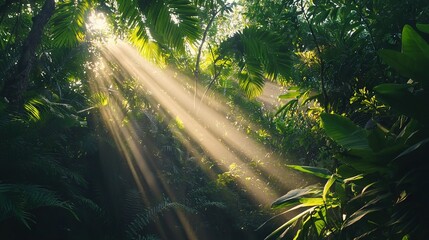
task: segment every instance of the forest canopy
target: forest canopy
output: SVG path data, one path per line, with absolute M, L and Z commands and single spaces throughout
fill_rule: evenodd
M 426 190 L 428 165 L 425 160 L 429 150 L 429 116 L 427 112 L 429 47 L 429 5 L 426 0 L 351 0 L 179 0 L 0 0 L 0 239 L 385 239 L 423 239 L 429 235 L 426 204 L 429 200 Z

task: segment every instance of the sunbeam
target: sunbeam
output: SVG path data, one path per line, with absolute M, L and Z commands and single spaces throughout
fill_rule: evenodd
M 234 170 L 240 172 L 240 176 L 236 179 L 255 201 L 259 204 L 267 205 L 287 188 L 295 187 L 300 184 L 298 179 L 284 177 L 294 175 L 283 167 L 284 161 L 265 146 L 252 139 L 244 133 L 237 129 L 232 122 L 225 118 L 226 107 L 219 102 L 213 107 L 202 101 L 196 110 L 193 106 L 193 97 L 188 87 L 177 80 L 181 76 L 171 74 L 167 71 L 160 69 L 143 59 L 134 48 L 121 41 L 116 43 L 110 43 L 103 48 L 102 54 L 108 61 L 117 63 L 123 70 L 136 78 L 150 94 L 150 98 L 167 114 L 170 119 L 175 119 L 183 123 L 183 128 L 175 134 L 179 140 L 190 136 L 194 144 L 198 144 L 224 171 Z M 136 163 L 141 165 L 145 169 L 143 163 Z
M 121 92 L 117 91 L 109 96 L 109 105 L 100 109 L 100 113 L 105 126 L 107 127 L 123 157 L 126 160 L 141 195 L 143 202 L 148 206 L 153 205 L 163 200 L 165 192 L 172 201 L 176 200 L 175 192 L 165 183 L 158 177 L 162 174 L 156 163 L 152 160 L 150 155 L 144 149 L 144 145 L 137 140 L 138 125 L 135 119 L 132 118 L 125 124 L 126 114 L 122 105 L 126 100 Z M 117 76 L 112 70 L 107 67 L 108 65 L 103 58 L 95 59 L 98 66 L 93 76 L 90 84 L 91 90 L 95 93 L 101 91 L 108 92 L 116 79 L 121 79 L 121 76 Z M 195 235 L 194 231 L 187 221 L 185 215 L 179 211 L 175 211 L 176 215 L 185 231 L 188 239 L 198 239 Z M 157 224 L 158 232 L 164 234 L 163 230 L 164 226 Z M 165 219 L 167 221 L 173 221 L 172 219 Z M 171 222 L 169 226 L 174 224 Z

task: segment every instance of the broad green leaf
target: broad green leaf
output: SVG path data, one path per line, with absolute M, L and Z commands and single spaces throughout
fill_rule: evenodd
M 429 45 L 411 26 L 407 25 L 403 28 L 402 37 L 402 53 L 390 50 L 381 50 L 379 53 L 385 62 L 397 70 L 406 77 L 409 77 L 423 84 L 427 89 L 429 86 L 429 75 L 427 71 L 428 64 L 429 58 Z
M 407 55 L 419 61 L 429 61 L 429 46 L 427 42 L 410 26 L 409 25 L 405 25 L 402 32 L 402 52 Z
M 417 29 L 420 31 L 421 31 L 425 33 L 429 33 L 429 24 L 416 24 Z
M 365 175 L 364 174 L 360 174 L 358 175 L 344 179 L 343 181 L 346 183 L 353 181 L 359 180 L 364 178 Z
M 335 182 L 336 181 L 336 177 L 335 175 L 331 175 L 331 176 L 324 186 L 322 197 L 324 202 L 326 202 L 327 195 L 331 187 Z
M 301 93 L 298 91 L 289 91 L 288 93 L 280 95 L 279 98 L 282 99 L 290 99 L 298 97 Z
M 300 88 L 296 86 L 291 86 L 293 87 L 289 87 L 288 90 L 291 91 L 299 91 L 300 89 Z
M 419 129 L 419 125 L 415 120 L 411 120 L 402 130 L 398 135 L 396 140 L 398 141 L 398 140 L 402 142 L 403 143 L 405 143 L 411 139 Z
M 314 197 L 316 198 L 300 198 L 299 201 L 301 203 L 306 207 L 313 206 L 317 206 L 322 205 L 324 204 L 324 200 L 323 199 L 319 197 Z
M 427 109 L 425 95 L 419 95 L 411 93 L 413 87 L 408 84 L 380 84 L 374 88 L 377 97 L 382 101 L 389 105 L 395 110 L 401 113 L 410 117 L 414 118 L 420 122 L 424 122 L 429 119 L 427 112 L 426 114 Z
M 339 115 L 333 114 L 322 113 L 321 116 L 323 127 L 328 136 L 334 140 L 338 144 L 343 147 L 347 149 L 366 150 L 370 150 L 368 140 L 366 135 L 366 131 L 353 123 L 352 121 L 345 117 Z
M 365 173 L 365 174 L 378 172 L 381 173 L 386 173 L 390 171 L 390 169 L 386 167 L 385 163 L 377 161 L 376 155 L 373 154 L 373 155 L 368 158 L 356 157 L 351 156 L 347 155 L 343 156 L 339 156 L 338 158 L 341 162 L 346 164 L 350 166 L 359 172 Z M 361 156 L 365 156 L 365 154 L 360 154 Z M 367 152 L 369 151 L 364 151 Z
M 328 179 L 330 178 L 332 174 L 328 169 L 316 167 L 309 166 L 291 165 L 287 165 L 287 167 L 294 169 L 301 172 L 306 173 L 322 178 Z
M 326 208 L 322 207 L 324 208 L 320 208 L 318 212 L 317 210 L 317 218 L 314 220 L 313 221 L 319 237 L 322 237 L 322 234 L 325 229 L 326 225 L 326 220 L 325 222 L 326 216 Z
M 316 207 L 312 207 L 298 214 L 294 217 L 285 223 L 275 230 L 265 238 L 265 240 L 273 238 L 273 237 L 278 235 L 280 231 L 297 221 L 301 218 L 307 214 L 312 212 Z
M 425 62 L 420 62 L 411 56 L 407 55 L 403 53 L 392 50 L 387 49 L 379 50 L 379 54 L 385 63 L 392 67 L 399 72 L 402 76 L 411 78 L 418 81 L 424 81 L 426 74 Z
M 304 105 L 313 100 L 317 100 L 321 101 L 321 100 L 323 96 L 321 93 L 310 93 L 304 98 L 306 99 L 299 99 L 302 101 L 302 105 Z
M 280 114 L 283 119 L 289 111 L 294 109 L 297 105 L 298 103 L 298 99 L 293 99 L 291 100 L 280 108 L 275 114 L 275 116 L 276 116 Z
M 340 165 L 337 169 L 337 174 L 341 176 L 340 177 L 344 179 L 344 178 L 348 178 L 353 177 L 361 173 L 357 171 L 357 170 L 348 165 L 342 164 L 344 165 Z
M 287 48 L 282 38 L 272 32 L 256 28 L 257 27 L 248 27 L 237 33 L 225 41 L 223 41 L 220 47 L 221 55 L 228 55 L 234 57 L 243 70 L 239 80 L 240 87 L 245 91 L 248 97 L 252 98 L 257 96 L 262 93 L 262 89 L 266 76 L 270 79 L 275 79 L 280 73 L 284 76 L 290 75 L 290 70 L 292 63 L 289 51 L 285 51 Z
M 301 203 L 299 199 L 306 197 L 310 197 L 321 192 L 320 189 L 319 189 L 312 187 L 306 187 L 308 188 L 298 189 L 294 189 L 290 191 L 283 196 L 274 201 L 271 206 L 273 208 L 285 207 L 295 205 Z
M 375 208 L 363 209 L 359 210 L 353 213 L 350 217 L 346 219 L 342 226 L 342 228 L 345 228 L 350 226 L 354 224 L 359 221 L 366 216 L 371 213 L 379 211 L 383 209 L 382 207 L 373 207 Z
M 420 148 L 425 146 L 429 142 L 429 138 L 427 138 L 415 144 L 408 148 L 400 154 L 394 159 L 392 160 L 394 161 L 398 159 L 415 151 Z

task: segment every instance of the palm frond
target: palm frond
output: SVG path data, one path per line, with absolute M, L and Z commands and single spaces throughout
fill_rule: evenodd
M 291 65 L 291 58 L 286 46 L 279 36 L 272 32 L 252 27 L 248 27 L 237 33 L 222 43 L 220 49 L 220 53 L 225 56 L 232 56 L 237 60 L 242 70 L 239 76 L 239 85 L 249 97 L 254 97 L 262 93 L 263 86 L 266 78 L 274 80 L 279 75 L 288 76 Z
M 73 113 L 75 112 L 72 106 L 67 104 L 54 102 L 50 100 L 43 96 L 40 95 L 35 97 L 28 100 L 24 105 L 24 109 L 25 109 L 29 119 L 35 122 L 52 118 L 59 120 L 61 119 L 63 121 L 57 123 L 64 127 L 69 127 L 74 125 L 78 123 L 77 118 Z
M 248 58 L 245 63 L 244 69 L 239 76 L 239 85 L 241 89 L 243 89 L 247 96 L 250 98 L 256 97 L 262 93 L 265 79 L 264 80 L 264 75 L 263 68 L 258 60 L 254 58 Z
M 68 0 L 70 1 L 66 1 L 58 3 L 58 8 L 55 13 L 51 20 L 51 27 L 53 42 L 54 46 L 61 47 L 73 47 L 84 40 L 85 36 L 85 16 L 91 5 L 89 1 L 85 0 L 81 1 Z
M 191 5 L 190 2 L 185 0 L 179 1 L 169 0 L 171 1 L 153 1 L 146 14 L 147 19 L 147 23 L 152 35 L 156 41 L 170 48 L 175 49 L 180 51 L 184 50 L 184 45 L 186 38 L 191 42 L 193 42 L 199 38 L 200 32 L 197 16 L 197 12 L 195 6 Z
M 155 47 L 155 43 L 163 47 L 174 49 L 180 51 L 184 50 L 185 41 L 194 42 L 199 38 L 201 33 L 198 22 L 196 7 L 186 0 L 176 1 L 172 0 L 168 1 L 162 1 L 156 0 L 150 1 L 123 0 L 117 1 L 118 11 L 131 30 L 131 39 L 133 43 L 146 52 L 151 52 L 143 46 L 147 44 L 152 47 Z
M 145 31 L 149 31 L 143 26 L 139 26 L 134 29 L 134 31 L 133 29 L 129 35 L 129 39 L 131 43 L 135 46 L 142 56 L 153 62 L 161 65 L 165 64 L 165 57 L 159 44 L 151 39 L 149 37 L 147 32 Z
M 245 53 L 249 56 L 259 60 L 263 67 L 264 71 L 268 74 L 269 78 L 274 79 L 279 74 L 287 75 L 289 69 L 291 65 L 291 58 L 288 52 L 286 45 L 278 35 L 272 32 L 252 27 L 243 30 L 242 32 L 241 39 L 243 43 Z

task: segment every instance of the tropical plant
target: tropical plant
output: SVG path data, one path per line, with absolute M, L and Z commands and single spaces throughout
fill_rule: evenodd
M 405 84 L 381 84 L 374 88 L 376 97 L 389 106 L 392 112 L 398 116 L 396 121 L 389 129 L 376 122 L 371 129 L 363 129 L 345 117 L 338 115 L 325 113 L 321 115 L 323 127 L 327 135 L 344 150 L 336 155 L 341 165 L 332 173 L 325 169 L 306 166 L 289 166 L 297 170 L 314 175 L 327 180 L 325 186 L 312 186 L 302 189 L 292 190 L 274 202 L 273 207 L 292 207 L 290 211 L 305 207 L 304 210 L 278 228 L 267 237 L 285 237 L 288 232 L 295 228 L 294 239 L 377 239 L 381 238 L 394 239 L 421 239 L 428 235 L 425 216 L 428 212 L 422 208 L 424 202 L 428 201 L 427 195 L 421 190 L 425 188 L 425 173 L 429 170 L 423 159 L 428 153 L 429 134 L 428 129 L 429 117 L 422 112 L 425 106 L 424 100 L 429 98 L 427 86 L 428 75 L 423 69 L 429 58 L 429 44 L 411 27 L 406 25 L 402 33 L 402 52 L 383 50 L 379 52 L 383 60 L 406 77 L 414 79 Z M 416 25 L 423 32 L 427 32 L 428 25 Z
M 288 48 L 285 42 L 275 33 L 254 27 L 249 27 L 244 29 L 222 43 L 220 47 L 220 55 L 233 57 L 238 63 L 239 70 L 238 79 L 240 88 L 243 89 L 247 96 L 252 98 L 261 94 L 266 79 L 276 79 L 279 75 L 288 76 L 289 71 L 288 71 L 291 66 L 291 58 L 286 49 Z

